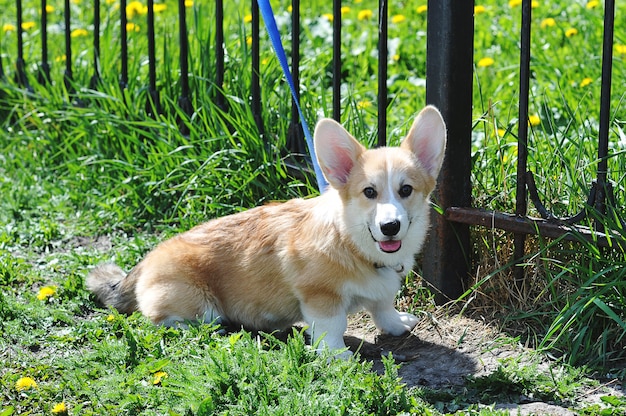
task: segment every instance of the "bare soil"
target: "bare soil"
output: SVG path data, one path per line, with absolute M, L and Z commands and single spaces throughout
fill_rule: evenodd
M 408 387 L 423 387 L 462 394 L 466 389 L 469 377 L 479 377 L 488 376 L 498 369 L 502 360 L 509 358 L 521 359 L 521 366 L 526 358 L 536 364 L 537 354 L 532 354 L 532 350 L 514 342 L 512 338 L 483 322 L 456 314 L 449 316 L 444 311 L 437 316 L 426 315 L 411 333 L 402 337 L 380 336 L 370 319 L 364 314 L 352 315 L 345 339 L 348 346 L 352 351 L 358 351 L 363 359 L 372 360 L 377 371 L 384 371 L 381 358 L 391 352 L 395 360 L 401 363 L 399 375 Z M 592 404 L 602 404 L 600 397 L 608 395 L 624 396 L 620 383 L 616 380 L 602 380 L 599 386 L 590 387 L 580 392 L 572 402 L 567 404 L 539 402 L 522 395 L 513 403 L 498 403 L 495 409 L 508 410 L 511 415 L 552 415 L 556 416 L 577 415 L 576 411 L 571 409 L 580 409 Z M 540 367 L 548 368 L 550 364 L 548 358 L 541 358 Z

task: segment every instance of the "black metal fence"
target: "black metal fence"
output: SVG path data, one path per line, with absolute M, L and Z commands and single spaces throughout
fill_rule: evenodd
M 592 209 L 603 215 L 613 206 L 613 192 L 607 173 L 608 145 L 615 0 L 605 0 L 604 34 L 597 177 L 591 188 L 587 204 L 578 215 L 568 218 L 556 218 L 541 204 L 531 171 L 527 170 L 528 143 L 528 110 L 530 70 L 531 0 L 522 0 L 520 45 L 519 116 L 516 208 L 513 214 L 502 213 L 472 208 L 471 159 L 474 10 L 474 0 L 429 0 L 428 5 L 426 102 L 440 108 L 448 127 L 448 148 L 434 199 L 445 209 L 445 215 L 434 215 L 430 237 L 426 245 L 423 267 L 423 275 L 438 291 L 437 299 L 441 301 L 459 296 L 464 291 L 464 283 L 469 273 L 470 225 L 480 225 L 512 231 L 515 237 L 515 259 L 523 258 L 526 234 L 540 234 L 547 237 L 557 237 L 570 234 L 575 228 L 579 236 L 591 238 L 591 230 L 576 226 Z M 250 88 L 252 112 L 259 129 L 263 133 L 260 75 L 260 16 L 256 0 L 251 0 L 252 53 L 251 66 L 252 80 Z M 341 0 L 333 0 L 333 118 L 339 121 L 341 114 Z M 188 75 L 188 51 L 185 0 L 178 0 L 180 47 L 181 94 L 177 103 L 186 114 L 192 113 Z M 149 77 L 147 109 L 149 114 L 160 111 L 155 65 L 154 1 L 147 0 Z M 221 88 L 224 81 L 224 55 L 223 0 L 215 0 L 216 14 L 215 33 L 217 104 L 224 108 L 225 101 Z M 386 138 L 387 76 L 387 59 L 378 59 L 378 145 L 385 145 Z M 299 66 L 300 0 L 292 0 L 291 62 L 295 86 L 299 88 Z M 25 88 L 29 88 L 22 41 L 22 2 L 16 0 L 17 54 L 15 58 L 15 79 Z M 126 0 L 120 0 L 121 55 L 120 88 L 128 86 L 128 65 Z M 100 0 L 94 0 L 93 74 L 90 87 L 97 88 L 100 78 L 98 64 L 100 53 Z M 70 0 L 65 0 L 64 10 L 66 63 L 64 77 L 69 91 L 73 84 L 70 14 Z M 50 81 L 50 67 L 48 63 L 46 13 L 41 13 L 42 45 L 38 82 L 45 83 Z M 387 35 L 388 1 L 379 0 L 379 57 L 387 56 Z M 297 109 L 294 104 L 288 144 L 292 152 L 301 153 L 306 149 L 299 126 Z M 535 219 L 526 217 L 529 197 L 543 218 Z M 597 231 L 592 238 L 599 244 L 607 244 L 608 236 Z M 517 280 L 522 281 L 524 269 L 517 266 Z M 0 58 L 0 77 L 6 76 Z M 46 0 L 41 0 L 41 9 L 46 10 Z
M 600 108 L 600 125 L 598 137 L 598 158 L 597 177 L 592 185 L 586 205 L 578 214 L 568 218 L 558 218 L 548 211 L 540 200 L 532 173 L 528 168 L 528 119 L 531 48 L 531 21 L 532 5 L 530 0 L 522 1 L 520 45 L 519 114 L 516 202 L 515 213 L 509 214 L 472 208 L 470 174 L 471 91 L 473 18 L 471 11 L 472 2 L 461 2 L 453 0 L 429 1 L 427 76 L 427 101 L 440 107 L 449 128 L 449 145 L 435 198 L 445 209 L 445 216 L 435 216 L 435 223 L 426 247 L 427 259 L 424 264 L 424 275 L 440 292 L 437 299 L 455 298 L 463 292 L 463 283 L 469 271 L 468 255 L 470 247 L 469 238 L 469 225 L 480 225 L 514 232 L 514 258 L 516 265 L 515 276 L 518 284 L 524 281 L 524 268 L 519 264 L 524 257 L 526 235 L 536 234 L 551 238 L 562 237 L 574 239 L 585 238 L 605 247 L 611 243 L 621 249 L 625 249 L 623 238 L 599 227 L 595 230 L 577 225 L 593 212 L 595 218 L 607 215 L 615 206 L 612 186 L 607 176 L 608 144 L 610 117 L 611 77 L 614 30 L 615 0 L 605 0 L 605 7 Z M 542 218 L 527 218 L 529 197 Z

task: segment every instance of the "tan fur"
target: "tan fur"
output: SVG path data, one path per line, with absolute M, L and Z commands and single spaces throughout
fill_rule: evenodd
M 431 106 L 419 115 L 411 132 L 401 147 L 366 150 L 333 121 L 322 121 L 316 130 L 315 140 L 321 167 L 332 186 L 317 198 L 291 200 L 285 203 L 257 207 L 244 212 L 212 220 L 160 244 L 122 280 L 123 272 L 116 266 L 108 264 L 96 267 L 87 277 L 87 286 L 103 302 L 127 313 L 137 309 L 156 323 L 175 325 L 188 320 L 221 321 L 261 330 L 283 329 L 299 321 L 307 321 L 316 340 L 326 334 L 324 340 L 331 349 L 342 348 L 347 312 L 364 307 L 372 313 L 374 320 L 381 330 L 397 335 L 415 326 L 416 318 L 393 309 L 394 297 L 400 286 L 401 277 L 413 267 L 414 256 L 422 245 L 428 227 L 428 197 L 434 187 L 443 154 L 445 127 L 438 112 Z M 385 210 L 402 212 L 402 226 L 397 236 L 388 237 L 379 233 L 377 219 L 386 216 Z M 440 142 L 430 149 L 413 129 L 422 126 Z M 401 247 L 396 253 L 385 252 L 379 240 L 401 240 Z M 396 191 L 404 183 L 412 185 L 413 193 L 408 197 L 399 197 Z M 375 187 L 378 193 L 377 199 L 365 198 L 365 187 Z

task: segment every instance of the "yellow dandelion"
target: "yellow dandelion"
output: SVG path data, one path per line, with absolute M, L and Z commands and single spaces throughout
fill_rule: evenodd
M 486 10 L 485 6 L 481 5 L 476 5 L 474 8 L 474 15 L 477 15 L 486 12 Z
M 616 44 L 615 47 L 615 51 L 619 54 L 626 55 L 626 45 L 620 44 Z
M 401 14 L 397 14 L 397 15 L 392 16 L 391 21 L 392 23 L 396 24 L 404 22 L 406 19 L 406 17 L 405 16 Z
M 477 64 L 478 67 L 487 67 L 492 65 L 496 62 L 495 61 L 493 58 L 489 57 L 486 57 L 480 59 Z
M 37 388 L 37 384 L 33 378 L 29 377 L 22 377 L 16 381 L 15 387 L 17 391 L 22 391 Z
M 246 16 L 245 14 L 243 21 L 244 19 L 244 23 L 248 23 L 252 22 L 252 16 L 251 14 L 247 14 Z
M 580 87 L 585 87 L 592 83 L 593 81 L 593 79 L 589 77 L 585 77 L 580 83 Z
M 546 18 L 541 21 L 540 26 L 541 28 L 545 28 L 552 27 L 556 26 L 556 20 L 553 18 Z
M 509 0 L 509 7 L 511 7 L 511 8 L 520 6 L 522 4 L 522 0 Z
M 373 11 L 369 9 L 365 9 L 360 11 L 359 11 L 357 16 L 358 20 L 367 20 L 372 18 L 373 16 Z
M 33 29 L 36 25 L 34 21 L 29 21 L 27 22 L 23 22 L 21 26 L 23 30 L 28 30 Z
M 147 6 L 144 5 L 140 2 L 135 0 L 127 4 L 126 9 L 126 14 L 128 19 L 131 19 L 138 15 L 143 15 L 147 14 Z
M 164 371 L 156 371 L 158 372 L 154 373 L 154 378 L 152 383 L 155 385 L 157 385 L 161 384 L 162 380 L 168 377 L 168 374 Z
M 156 13 L 160 13 L 166 10 L 168 5 L 161 3 L 157 4 L 154 4 L 153 7 L 153 11 Z
M 43 286 L 39 291 L 37 295 L 37 299 L 41 300 L 45 300 L 50 297 L 54 295 L 56 292 L 56 286 Z
M 428 8 L 427 5 L 419 5 L 416 10 L 418 14 L 422 14 L 426 12 Z
M 288 5 L 287 10 L 287 12 L 291 14 L 293 12 L 293 8 L 292 5 Z
M 65 404 L 66 403 L 61 402 L 54 405 L 51 411 L 54 414 L 61 414 L 59 415 L 67 414 L 67 408 Z
M 531 126 L 536 126 L 540 124 L 541 124 L 541 120 L 539 116 L 537 115 L 530 115 L 528 119 L 528 124 Z
M 598 0 L 591 0 L 585 5 L 586 9 L 593 9 L 598 7 L 600 3 L 599 2 Z
M 531 3 L 531 8 L 534 8 L 532 9 L 539 7 L 539 3 L 538 0 L 533 0 Z
M 371 107 L 372 103 L 368 100 L 362 100 L 358 102 L 357 101 L 356 108 L 360 110 L 365 109 Z
M 50 5 L 47 4 L 45 9 L 46 11 L 46 13 L 50 13 L 54 12 L 55 9 L 54 6 Z
M 399 61 L 400 57 L 400 55 L 399 54 L 395 54 L 392 56 L 392 60 L 395 62 Z
M 565 31 L 565 36 L 569 38 L 570 38 L 578 34 L 578 30 L 575 28 L 570 28 Z
M 506 130 L 501 128 L 499 128 L 495 131 L 497 132 L 497 137 L 504 137 L 505 133 L 506 135 Z
M 65 54 L 58 56 L 55 58 L 55 62 L 59 63 L 60 62 L 65 62 L 67 58 Z
M 247 46 L 251 46 L 252 44 L 252 36 L 247 36 L 246 39 L 246 44 Z
M 115 320 L 115 315 L 111 314 L 109 314 L 106 319 L 107 322 L 111 322 Z
M 192 8 L 194 4 L 193 0 L 185 0 L 184 3 L 185 7 L 190 8 L 191 6 Z
M 351 8 L 347 6 L 342 6 L 344 7 L 341 7 L 340 11 L 342 16 L 350 12 L 351 10 Z
M 323 14 L 322 13 L 322 17 L 326 18 L 329 22 L 333 22 L 334 18 L 333 14 L 327 13 Z
M 81 0 L 71 0 L 71 3 L 76 5 L 80 5 L 81 4 Z
M 83 37 L 88 35 L 88 31 L 84 29 L 80 28 L 78 29 L 74 29 L 70 34 L 70 35 L 72 38 Z
M 357 3 L 362 3 L 362 0 L 355 0 L 354 3 L 359 4 Z
M 108 5 L 110 5 L 116 2 L 118 0 L 105 0 L 105 3 Z
M 130 22 L 129 21 L 126 25 L 126 28 L 127 32 L 139 32 L 140 30 L 140 26 L 134 23 Z
M 5 23 L 2 28 L 4 33 L 11 31 L 16 31 L 16 26 L 12 24 L 8 23 Z

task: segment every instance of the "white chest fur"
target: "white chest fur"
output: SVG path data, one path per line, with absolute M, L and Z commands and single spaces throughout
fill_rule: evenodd
M 370 309 L 376 304 L 392 302 L 400 288 L 401 284 L 401 275 L 393 267 L 381 267 L 379 268 L 373 268 L 368 274 L 364 275 L 357 281 L 349 281 L 344 284 L 342 289 L 346 312 L 351 313 L 355 312 L 363 308 Z

